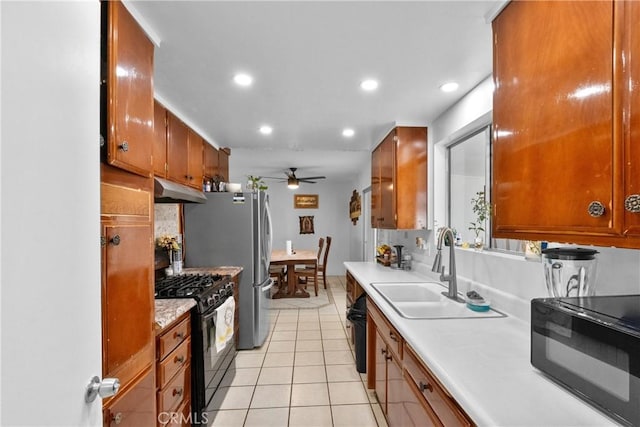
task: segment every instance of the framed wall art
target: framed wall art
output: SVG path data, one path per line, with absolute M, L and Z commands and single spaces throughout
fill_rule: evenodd
M 300 225 L 300 234 L 314 234 L 314 216 L 301 216 L 299 217 Z
M 294 194 L 294 209 L 318 209 L 318 194 Z

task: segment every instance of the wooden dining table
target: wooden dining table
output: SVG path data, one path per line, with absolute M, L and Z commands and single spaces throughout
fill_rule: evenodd
M 307 298 L 311 296 L 304 288 L 302 284 L 297 283 L 295 275 L 295 266 L 301 264 L 310 265 L 314 264 L 317 266 L 317 250 L 296 250 L 291 254 L 287 254 L 286 250 L 277 249 L 272 251 L 271 256 L 271 265 L 286 265 L 287 269 L 287 287 L 283 289 L 282 286 L 279 290 L 272 298 Z

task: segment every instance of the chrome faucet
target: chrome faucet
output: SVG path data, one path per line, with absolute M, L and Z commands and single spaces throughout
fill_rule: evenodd
M 440 281 L 444 282 L 448 282 L 448 291 L 443 291 L 442 294 L 449 298 L 459 302 L 465 302 L 460 298 L 458 297 L 457 290 L 457 282 L 455 260 L 455 252 L 454 247 L 455 237 L 451 228 L 445 226 L 440 233 L 438 238 L 437 251 L 432 269 L 433 272 L 440 272 Z M 442 248 L 443 242 L 447 235 L 450 236 L 449 243 L 450 247 L 449 251 L 450 255 L 449 260 L 449 274 L 444 274 L 445 268 L 442 264 Z

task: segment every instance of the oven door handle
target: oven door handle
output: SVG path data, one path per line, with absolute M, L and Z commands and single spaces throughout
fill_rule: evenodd
M 211 346 L 211 337 L 215 341 L 215 332 L 213 338 L 211 335 L 211 330 L 215 331 L 216 324 L 215 323 L 217 313 L 217 309 L 229 298 L 233 296 L 229 295 L 228 297 L 221 301 L 219 305 L 215 308 L 211 309 L 203 314 L 202 314 L 201 318 L 201 322 L 203 335 L 203 348 L 208 351 Z M 210 325 L 214 327 L 210 329 Z

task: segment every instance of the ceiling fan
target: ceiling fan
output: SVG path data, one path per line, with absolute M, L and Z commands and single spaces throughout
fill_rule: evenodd
M 310 183 L 313 184 L 317 182 L 315 180 L 321 179 L 325 179 L 327 177 L 323 176 L 301 177 L 296 177 L 295 173 L 298 168 L 289 168 L 289 171 L 285 171 L 286 178 L 263 177 L 269 179 L 275 179 L 279 180 L 283 182 L 286 181 L 288 188 L 293 189 L 298 189 L 300 182 Z

